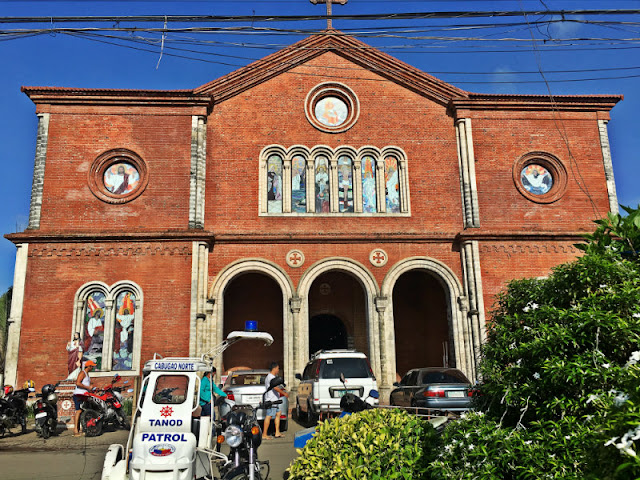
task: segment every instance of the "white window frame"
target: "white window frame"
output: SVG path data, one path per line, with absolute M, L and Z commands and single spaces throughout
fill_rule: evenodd
M 134 282 L 125 280 L 118 282 L 111 286 L 99 281 L 89 282 L 80 287 L 76 293 L 74 301 L 74 318 L 71 336 L 76 332 L 80 332 L 81 340 L 84 335 L 84 317 L 87 300 L 91 294 L 97 291 L 105 294 L 104 331 L 104 336 L 102 354 L 102 370 L 94 370 L 91 375 L 95 377 L 104 377 L 111 376 L 117 373 L 123 375 L 139 375 L 143 318 L 143 298 L 142 289 Z M 132 370 L 112 370 L 114 334 L 116 318 L 115 305 L 117 296 L 124 291 L 131 291 L 135 296 L 135 308 Z
M 411 216 L 407 155 L 400 147 L 388 146 L 381 149 L 371 146 L 364 146 L 358 149 L 350 146 L 340 146 L 336 150 L 322 144 L 311 148 L 301 145 L 294 145 L 288 148 L 278 145 L 270 145 L 262 149 L 259 158 L 259 199 L 258 204 L 259 216 Z M 282 195 L 283 212 L 268 212 L 267 189 L 267 164 L 269 157 L 275 154 L 281 156 L 283 162 Z M 297 156 L 303 157 L 307 162 L 306 179 L 306 212 L 292 212 L 291 194 L 292 170 L 291 172 L 292 159 Z M 354 206 L 354 212 L 339 212 L 338 175 L 337 167 L 338 159 L 343 156 L 351 158 L 353 165 L 352 185 Z M 329 160 L 330 212 L 315 212 L 315 159 L 319 156 L 326 156 Z M 362 159 L 366 156 L 372 156 L 376 161 L 376 195 L 377 211 L 373 213 L 363 213 L 362 186 Z M 384 160 L 389 155 L 397 159 L 400 202 L 400 212 L 392 213 L 386 211 Z

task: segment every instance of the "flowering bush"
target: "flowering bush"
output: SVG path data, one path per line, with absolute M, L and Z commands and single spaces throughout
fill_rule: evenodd
M 444 448 L 428 470 L 433 479 L 570 479 L 574 478 L 627 479 L 640 478 L 640 330 L 640 210 L 626 209 L 629 217 L 611 215 L 599 222 L 596 231 L 581 248 L 586 254 L 574 262 L 557 267 L 547 279 L 514 280 L 498 299 L 489 325 L 480 368 L 483 381 L 477 407 L 482 414 L 472 414 L 448 427 L 443 436 Z

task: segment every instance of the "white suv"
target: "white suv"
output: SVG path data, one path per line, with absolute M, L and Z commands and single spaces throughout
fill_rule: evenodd
M 300 381 L 297 393 L 295 414 L 299 420 L 313 421 L 327 414 L 340 412 L 340 400 L 347 392 L 354 393 L 364 400 L 368 397 L 371 390 L 377 390 L 377 384 L 369 362 L 365 354 L 354 350 L 322 350 L 313 354 L 302 375 L 298 373 L 294 376 Z M 346 387 L 340 380 L 340 373 L 344 374 Z

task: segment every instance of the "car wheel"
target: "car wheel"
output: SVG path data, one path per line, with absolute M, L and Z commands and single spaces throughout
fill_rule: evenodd
M 298 402 L 297 400 L 296 402 L 296 406 L 295 411 L 296 421 L 303 423 L 307 421 L 308 420 L 307 415 L 306 413 L 302 411 Z
M 288 420 L 281 420 L 280 425 L 280 431 L 283 432 L 287 431 L 288 429 Z
M 312 425 L 318 424 L 319 416 L 316 412 L 314 412 L 310 404 L 308 404 L 307 417 L 307 421 Z

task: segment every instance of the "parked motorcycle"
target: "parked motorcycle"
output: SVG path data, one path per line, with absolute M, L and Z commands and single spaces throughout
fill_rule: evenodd
M 26 426 L 27 408 L 26 404 L 29 394 L 36 391 L 31 385 L 29 387 L 14 391 L 12 388 L 6 390 L 5 397 L 0 399 L 0 437 L 4 436 L 6 432 L 13 428 L 17 425 L 21 425 L 21 432 L 26 433 Z
M 100 435 L 106 425 L 113 424 L 117 428 L 130 429 L 130 424 L 124 411 L 122 403 L 123 399 L 121 392 L 123 388 L 114 386 L 120 379 L 120 375 L 116 374 L 109 385 L 97 392 L 86 392 L 81 407 L 83 411 L 81 418 L 81 424 L 86 436 L 90 437 Z
M 57 425 L 57 407 L 58 397 L 55 391 L 60 382 L 54 385 L 48 384 L 43 386 L 40 394 L 36 394 L 37 400 L 34 404 L 35 428 L 38 435 L 45 439 L 56 433 Z
M 339 417 L 373 408 L 375 403 L 379 398 L 379 392 L 376 390 L 370 390 L 369 394 L 365 400 L 356 395 L 347 391 L 345 375 L 341 372 L 340 376 L 340 380 L 347 392 L 342 397 L 340 401 L 340 408 L 342 412 Z
M 217 427 L 223 433 L 218 436 L 218 446 L 224 441 L 230 446 L 229 463 L 219 467 L 221 480 L 260 480 L 268 478 L 270 469 L 268 460 L 259 461 L 257 451 L 262 441 L 262 432 L 256 417 L 256 410 L 251 405 L 237 405 L 223 397 L 216 402 L 220 406 L 221 420 Z M 272 401 L 265 401 L 265 395 L 276 387 L 285 385 L 282 377 L 275 377 L 271 381 L 269 386 L 262 396 L 262 401 L 256 409 L 267 409 L 282 403 L 282 400 Z M 267 467 L 266 475 L 262 476 L 261 467 Z

